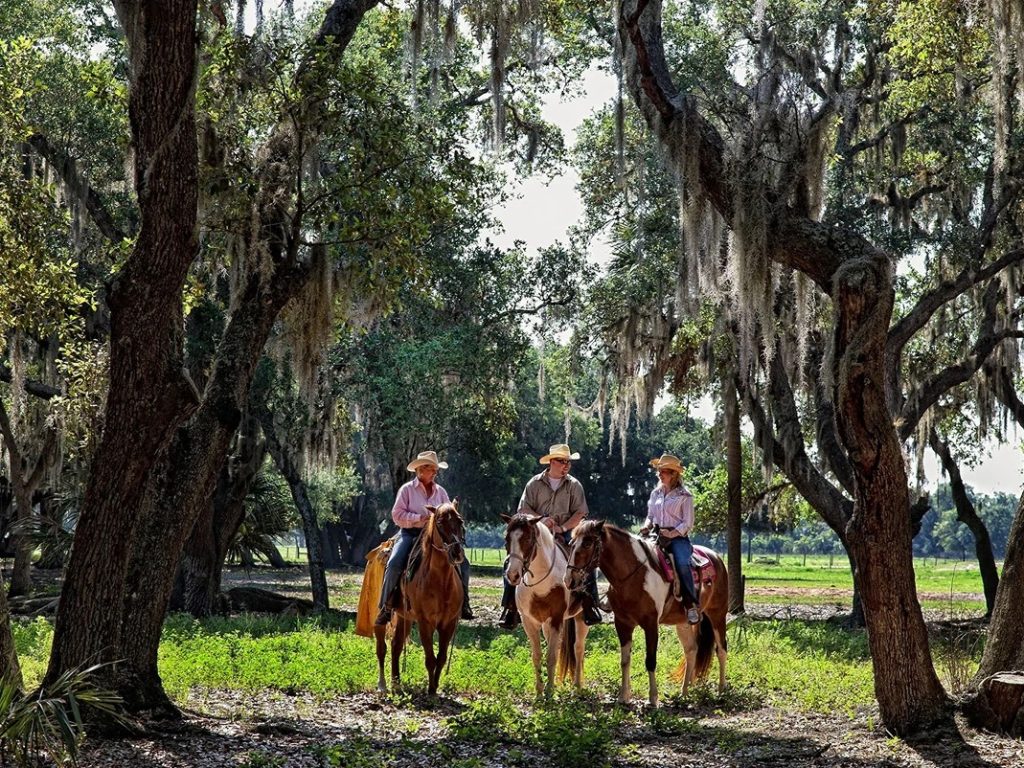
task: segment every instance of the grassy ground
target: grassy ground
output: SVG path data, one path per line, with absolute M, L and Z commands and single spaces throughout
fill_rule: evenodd
M 159 659 L 161 676 L 169 693 L 183 705 L 207 689 L 303 691 L 323 697 L 373 690 L 377 677 L 373 640 L 356 636 L 348 617 L 311 619 L 243 617 L 197 621 L 185 616 L 172 616 L 166 624 Z M 840 711 L 852 714 L 872 703 L 871 673 L 864 633 L 847 631 L 824 622 L 778 621 L 741 621 L 730 628 L 729 694 L 722 706 L 738 702 L 776 705 L 826 713 Z M 521 629 L 509 634 L 488 626 L 462 626 L 459 631 L 451 664 L 441 687 L 450 694 L 525 695 L 532 692 L 533 675 L 528 643 Z M 586 662 L 588 689 L 603 697 L 616 693 L 620 676 L 618 642 L 611 626 L 595 627 L 588 638 Z M 29 687 L 43 674 L 53 630 L 46 620 L 17 625 L 15 637 Z M 682 655 L 672 629 L 662 628 L 659 655 L 659 683 L 665 696 L 679 691 L 671 676 Z M 416 642 L 407 656 L 403 676 L 413 687 L 425 683 L 422 650 Z M 632 670 L 633 687 L 641 698 L 648 690 L 641 652 L 637 649 Z

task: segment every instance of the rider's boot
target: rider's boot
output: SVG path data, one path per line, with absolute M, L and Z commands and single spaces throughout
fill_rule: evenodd
M 512 630 L 522 622 L 516 605 L 512 603 L 513 604 L 504 606 L 498 625 L 501 629 Z

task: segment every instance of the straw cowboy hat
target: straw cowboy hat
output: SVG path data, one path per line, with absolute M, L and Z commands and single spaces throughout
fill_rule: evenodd
M 411 472 L 415 471 L 418 467 L 426 465 L 431 465 L 439 469 L 447 469 L 449 465 L 445 462 L 440 462 L 435 451 L 425 451 L 418 454 L 418 456 L 408 465 L 407 469 Z
M 681 474 L 684 472 L 684 468 L 679 459 L 675 456 L 668 454 L 663 454 L 660 458 L 651 459 L 649 463 L 653 467 L 658 470 L 665 469 L 673 470 Z
M 580 453 L 570 453 L 570 447 L 566 444 L 556 444 L 550 446 L 548 454 L 539 459 L 539 464 L 549 464 L 552 459 L 563 459 L 573 461 L 580 459 Z

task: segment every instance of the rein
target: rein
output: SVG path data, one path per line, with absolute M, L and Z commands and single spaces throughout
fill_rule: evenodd
M 596 537 L 596 544 L 590 557 L 584 566 L 567 565 L 567 570 L 577 573 L 586 573 L 598 567 L 603 549 L 603 543 L 600 537 Z M 639 559 L 636 566 L 627 576 L 622 579 L 622 582 L 626 582 L 638 573 L 647 564 L 644 559 Z M 586 593 L 585 581 L 581 581 L 579 585 L 572 590 L 577 593 Z

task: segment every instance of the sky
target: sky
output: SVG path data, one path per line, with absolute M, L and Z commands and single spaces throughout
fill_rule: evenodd
M 568 165 L 562 174 L 550 181 L 536 175 L 517 184 L 518 196 L 494 212 L 504 231 L 491 234 L 492 239 L 501 247 L 511 247 L 515 240 L 523 241 L 530 252 L 548 246 L 560 239 L 566 239 L 568 230 L 582 215 L 583 207 L 576 186 L 579 175 Z M 1016 496 L 1021 493 L 1024 467 L 1024 453 L 1021 448 L 1022 434 L 1011 431 L 1009 442 L 999 445 L 991 441 L 978 447 L 979 460 L 976 467 L 960 466 L 964 481 L 979 493 L 1005 492 Z M 593 110 L 613 97 L 616 87 L 614 79 L 610 74 L 591 69 L 585 76 L 583 94 L 577 98 L 561 101 L 555 95 L 544 102 L 544 116 L 563 130 L 568 149 L 573 146 L 576 130 Z M 927 450 L 925 460 L 926 484 L 932 488 L 943 480 L 939 465 L 932 452 Z M 713 404 L 710 398 L 704 398 L 691 408 L 691 414 L 709 422 L 714 420 Z M 590 255 L 599 265 L 607 262 L 607 248 L 599 244 Z M 908 469 L 912 478 L 916 473 L 916 463 Z

